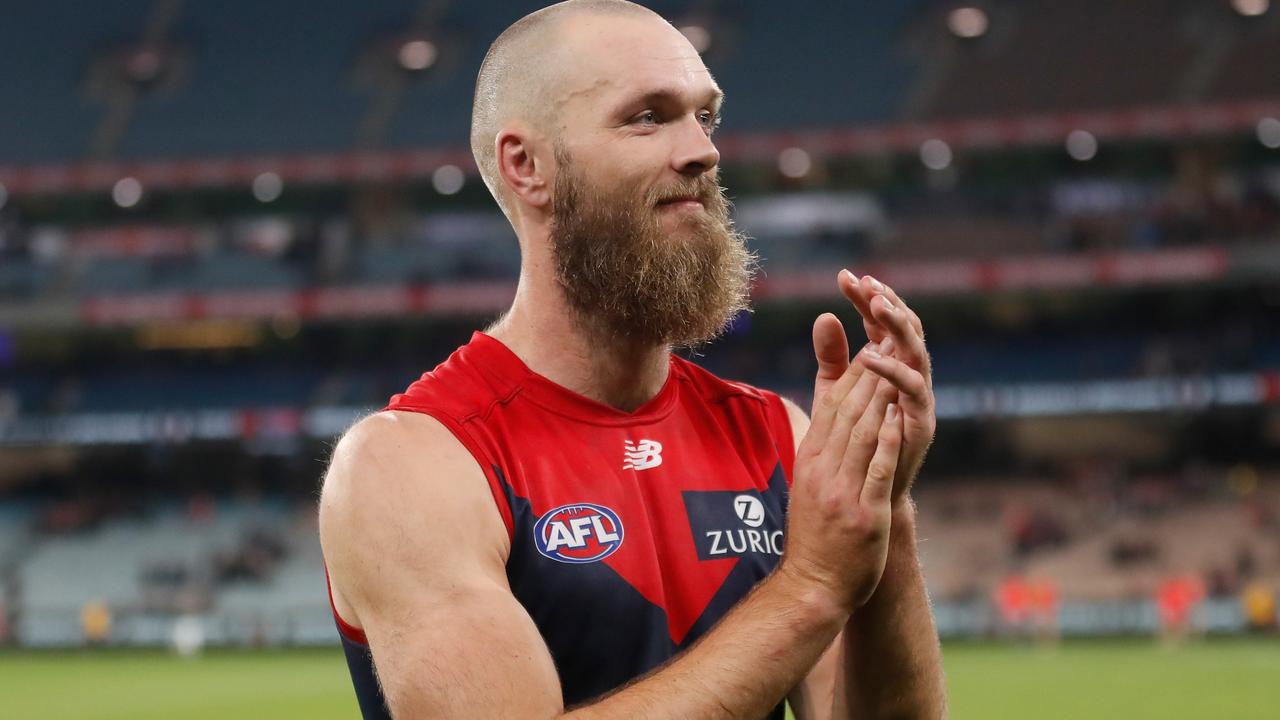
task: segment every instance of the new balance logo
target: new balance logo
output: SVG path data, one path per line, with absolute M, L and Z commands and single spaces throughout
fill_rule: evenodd
M 662 464 L 661 454 L 663 447 L 658 441 L 643 439 L 637 443 L 629 440 L 624 441 L 625 448 L 623 470 L 644 470 L 653 468 Z

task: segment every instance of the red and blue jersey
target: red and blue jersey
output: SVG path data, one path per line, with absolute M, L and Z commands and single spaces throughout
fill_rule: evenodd
M 477 332 L 469 343 L 390 401 L 387 410 L 427 413 L 448 428 L 480 464 L 510 536 L 507 574 L 512 592 L 534 620 L 556 663 L 567 707 L 592 700 L 667 661 L 704 634 L 778 564 L 782 554 L 788 488 L 795 454 L 790 421 L 781 399 L 773 393 L 720 379 L 690 362 L 672 355 L 668 379 L 658 395 L 633 412 L 620 411 L 572 392 L 535 373 L 498 340 Z M 362 632 L 338 620 L 365 717 L 386 717 Z

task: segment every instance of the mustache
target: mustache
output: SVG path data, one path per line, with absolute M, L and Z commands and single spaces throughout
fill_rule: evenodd
M 699 201 L 708 208 L 716 200 L 722 197 L 723 189 L 719 185 L 717 178 L 707 175 L 701 175 L 695 178 L 691 178 L 664 186 L 651 189 L 647 194 L 648 204 L 652 206 L 667 202 L 691 198 Z

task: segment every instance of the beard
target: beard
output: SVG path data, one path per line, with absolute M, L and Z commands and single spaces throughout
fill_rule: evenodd
M 756 257 L 746 248 L 744 236 L 736 231 L 728 214 L 729 204 L 714 175 L 705 174 L 640 194 L 625 184 L 611 191 L 591 186 L 575 171 L 566 153 L 558 148 L 550 235 L 557 279 L 579 324 L 590 333 L 602 333 L 615 342 L 650 345 L 693 346 L 712 340 L 723 332 L 737 313 L 749 309 L 749 290 L 757 268 Z M 677 197 L 693 197 L 703 202 L 703 211 L 659 208 L 658 202 Z M 678 212 L 677 233 L 662 229 L 660 213 Z

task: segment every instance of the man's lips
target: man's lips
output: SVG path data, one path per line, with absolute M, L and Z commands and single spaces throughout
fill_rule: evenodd
M 698 209 L 704 208 L 704 203 L 698 198 L 694 196 L 687 196 L 683 197 L 673 198 L 657 203 L 659 207 L 677 207 L 691 209 L 697 208 Z

